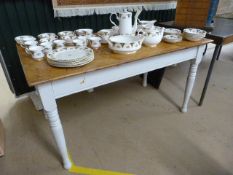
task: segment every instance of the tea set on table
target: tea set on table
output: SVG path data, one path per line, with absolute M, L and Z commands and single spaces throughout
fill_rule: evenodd
M 89 63 L 94 60 L 94 53 L 92 49 L 97 49 L 101 47 L 101 44 L 108 44 L 109 48 L 115 53 L 122 54 L 132 54 L 139 50 L 142 46 L 142 44 L 149 47 L 155 47 L 163 40 L 168 43 L 174 43 L 181 42 L 183 38 L 190 41 L 198 41 L 205 37 L 206 32 L 202 30 L 193 28 L 187 28 L 183 30 L 183 35 L 180 29 L 159 27 L 154 25 L 156 20 L 147 21 L 138 19 L 141 12 L 139 9 L 134 16 L 134 25 L 132 25 L 132 12 L 125 10 L 120 13 L 114 13 L 110 15 L 110 21 L 114 26 L 110 29 L 103 29 L 94 34 L 92 29 L 80 29 L 73 31 L 63 31 L 58 33 L 58 36 L 54 33 L 43 33 L 38 36 L 38 42 L 35 37 L 27 35 L 19 36 L 15 38 L 16 42 L 24 48 L 25 48 L 26 53 L 31 55 L 34 60 L 42 60 L 46 55 L 48 63 L 53 66 L 60 67 L 73 67 L 82 66 Z M 118 27 L 113 21 L 112 17 L 115 16 L 119 23 Z

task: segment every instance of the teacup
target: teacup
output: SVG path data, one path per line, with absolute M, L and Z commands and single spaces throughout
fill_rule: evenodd
M 60 37 L 65 36 L 75 36 L 75 33 L 72 31 L 61 31 L 63 32 L 59 32 L 58 34 Z
M 41 43 L 48 42 L 52 42 L 57 39 L 55 38 L 42 38 L 38 41 Z
M 91 42 L 91 47 L 94 49 L 98 49 L 101 45 L 100 40 L 101 42 L 101 38 L 99 37 L 91 37 L 90 39 L 89 37 L 90 44 Z
M 19 36 L 15 37 L 15 41 L 19 44 L 21 44 L 19 45 L 23 44 L 23 39 L 26 38 L 35 38 L 33 36 L 29 35 L 21 35 L 23 36 Z
M 52 51 L 53 49 L 53 43 L 51 42 L 43 42 L 45 43 L 41 43 L 40 46 L 42 46 L 44 49 L 44 53 L 48 53 Z
M 74 39 L 73 42 L 76 46 L 86 47 L 87 45 L 87 40 L 82 39 L 78 38 L 76 39 Z
M 76 34 L 79 36 L 88 36 L 89 34 L 89 36 L 93 34 L 93 29 L 77 29 L 79 30 L 75 30 Z
M 64 40 L 66 45 L 73 45 L 73 40 L 77 38 L 77 36 L 73 35 L 75 36 L 71 36 L 67 35 L 68 36 L 61 36 L 61 39 Z
M 42 60 L 44 56 L 43 50 L 45 49 L 41 46 L 30 46 L 29 49 L 30 53 L 31 51 L 32 57 L 33 58 L 36 60 Z
M 57 39 L 57 35 L 54 33 L 41 33 L 43 34 L 39 34 L 38 37 L 40 39 L 44 38 Z
M 99 35 L 102 39 L 101 42 L 103 43 L 107 43 L 108 38 L 110 37 L 112 33 L 112 29 L 103 29 L 97 32 L 98 37 Z
M 65 40 L 54 40 L 53 43 L 54 43 L 56 48 L 60 48 L 65 46 Z
M 34 37 L 26 37 L 22 39 L 22 41 L 21 45 L 24 49 L 26 47 L 25 43 L 29 41 L 36 41 L 36 38 Z
M 26 41 L 24 44 L 26 53 L 29 54 L 31 54 L 29 50 L 29 47 L 32 46 L 37 46 L 38 42 L 33 40 L 31 41 Z

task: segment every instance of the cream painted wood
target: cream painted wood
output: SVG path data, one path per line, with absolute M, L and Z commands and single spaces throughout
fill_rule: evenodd
M 29 95 L 32 101 L 34 106 L 35 106 L 36 110 L 38 110 L 38 111 L 43 109 L 43 106 L 41 101 L 37 93 L 35 92 L 31 92 Z
M 56 99 L 79 92 L 88 90 L 89 91 L 94 88 L 110 83 L 141 74 L 144 74 L 145 79 L 147 75 L 147 72 L 165 67 L 185 61 L 192 60 L 188 78 L 185 93 L 184 102 L 182 108 L 182 112 L 187 112 L 188 101 L 189 101 L 194 84 L 195 79 L 198 66 L 202 58 L 202 54 L 204 50 L 204 46 L 198 46 L 190 48 L 176 51 L 139 60 L 123 64 L 122 65 L 105 68 L 98 70 L 56 80 L 51 81 L 47 83 L 36 85 L 36 89 L 38 93 L 42 103 L 45 115 L 48 120 L 59 151 L 63 161 L 64 166 L 67 170 L 71 167 L 71 163 L 68 157 L 66 144 L 62 126 L 57 108 Z M 146 81 L 142 84 L 146 85 Z
M 188 103 L 191 95 L 195 80 L 197 72 L 198 66 L 201 61 L 203 55 L 204 47 L 205 46 L 200 46 L 197 52 L 197 54 L 196 59 L 192 60 L 191 61 L 189 72 L 187 79 L 185 92 L 184 97 L 184 99 L 181 111 L 183 112 L 187 112 L 188 108 Z
M 90 93 L 94 92 L 94 88 L 92 88 L 90 89 L 86 90 Z
M 71 168 L 72 163 L 71 162 L 69 159 L 68 154 L 68 152 L 62 126 L 59 116 L 57 106 L 56 101 L 52 87 L 51 83 L 47 83 L 43 84 L 36 86 L 36 89 L 41 99 L 41 100 L 44 110 L 45 115 L 49 122 L 50 127 L 59 151 L 61 156 L 63 160 L 63 164 L 65 169 L 67 169 Z
M 147 87 L 147 81 L 148 73 L 144 73 L 143 76 L 143 87 Z
M 54 81 L 51 81 L 54 92 L 55 98 L 59 98 L 75 93 L 83 91 L 100 86 L 117 81 L 138 75 L 142 74 L 158 69 L 172 65 L 178 63 L 190 60 L 196 58 L 198 47 L 194 47 L 192 48 L 186 49 L 173 52 L 166 54 L 156 56 L 131 62 L 127 63 L 117 66 L 106 68 L 85 73 L 74 76 L 69 77 Z

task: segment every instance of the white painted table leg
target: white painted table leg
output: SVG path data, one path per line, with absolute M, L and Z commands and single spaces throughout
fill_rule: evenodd
M 90 93 L 94 92 L 94 88 L 92 88 L 90 89 L 86 90 Z
M 147 87 L 147 79 L 148 73 L 144 73 L 143 76 L 143 87 Z
M 198 67 L 198 62 L 197 64 L 196 60 L 192 60 L 194 61 L 191 61 L 190 69 L 189 70 L 189 74 L 187 79 L 185 92 L 183 104 L 181 111 L 183 112 L 187 112 L 188 104 L 192 91 L 194 84 L 195 80 Z
M 42 103 L 39 97 L 36 93 L 37 92 L 31 92 L 29 95 L 32 101 L 34 106 L 35 106 L 36 110 L 42 110 L 43 108 Z
M 50 127 L 59 151 L 61 156 L 63 160 L 63 164 L 65 169 L 67 169 L 71 168 L 72 163 L 71 162 L 69 159 L 68 155 L 68 151 L 66 146 L 65 137 L 63 131 L 62 125 L 60 120 L 57 108 L 56 100 L 54 97 L 52 86 L 50 83 L 46 83 L 48 84 L 43 84 L 36 87 L 38 91 L 44 110 L 45 115 L 47 116 L 46 118 L 48 119 Z

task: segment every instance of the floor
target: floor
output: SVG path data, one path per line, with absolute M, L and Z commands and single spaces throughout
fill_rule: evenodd
M 233 45 L 225 45 L 220 60 L 216 64 L 205 101 L 202 107 L 197 106 L 209 63 L 213 52 L 213 47 L 209 48 L 205 57 L 199 68 L 199 71 L 188 112 L 184 114 L 179 111 L 183 98 L 186 77 L 188 69 L 188 62 L 169 68 L 161 85 L 160 90 L 156 90 L 151 87 L 143 88 L 139 77 L 135 77 L 95 89 L 93 93 L 84 92 L 60 99 L 58 105 L 67 140 L 67 145 L 75 163 L 80 166 L 132 173 L 139 175 L 233 175 L 233 169 L 233 53 Z M 1 69 L 0 72 L 0 95 L 1 99 L 0 104 L 1 114 L 6 130 L 6 155 L 0 159 L 0 175 L 66 175 L 70 173 L 62 168 L 55 144 L 46 121 L 42 113 L 35 110 L 29 98 L 25 97 L 15 99 L 9 90 Z

